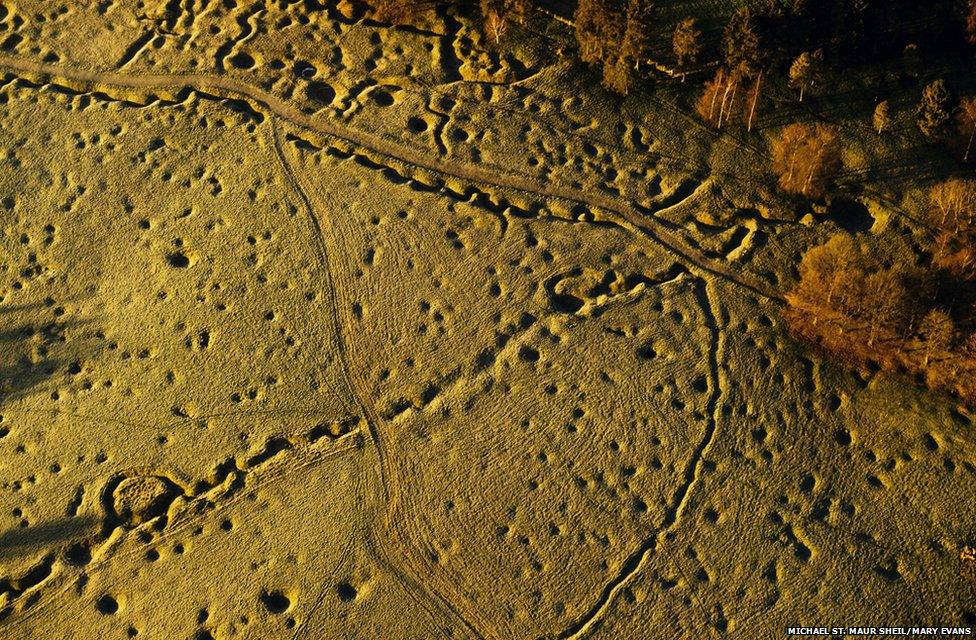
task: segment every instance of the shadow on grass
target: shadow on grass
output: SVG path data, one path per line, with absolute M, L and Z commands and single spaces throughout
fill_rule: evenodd
M 0 309 L 0 408 L 6 402 L 40 391 L 44 383 L 63 370 L 67 363 L 66 359 L 52 355 L 53 351 L 64 351 L 57 347 L 66 342 L 65 332 L 83 325 L 85 321 L 49 321 L 41 324 L 12 320 L 15 313 L 41 308 L 39 305 Z
M 89 537 L 98 532 L 99 519 L 93 516 L 80 516 L 78 517 L 66 517 L 59 520 L 30 525 L 25 527 L 17 527 L 0 533 L 0 561 L 6 560 L 28 554 L 39 549 L 54 547 L 80 539 Z

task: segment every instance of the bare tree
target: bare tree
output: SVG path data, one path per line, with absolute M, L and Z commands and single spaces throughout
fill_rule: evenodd
M 718 115 L 719 96 L 723 94 L 725 90 L 725 81 L 726 72 L 721 68 L 716 71 L 715 75 L 711 80 L 706 81 L 703 92 L 696 104 L 696 112 L 706 121 L 714 125 L 718 125 Z
M 696 111 L 705 120 L 718 128 L 729 122 L 732 117 L 742 109 L 739 90 L 743 80 L 741 73 L 737 72 L 730 72 L 720 67 L 712 80 L 706 82 L 704 90 L 696 105 Z M 753 87 L 758 89 L 757 84 Z M 746 117 L 750 116 L 747 111 Z
M 963 162 L 968 162 L 973 148 L 974 139 L 976 139 L 976 96 L 960 99 L 959 110 L 957 117 L 957 133 L 960 143 L 964 148 Z
M 508 29 L 509 23 L 514 20 L 523 25 L 531 7 L 529 0 L 481 0 L 480 4 L 484 30 L 487 35 L 493 39 L 497 45 Z
M 761 70 L 757 75 L 747 94 L 747 98 L 748 108 L 746 118 L 747 131 L 751 132 L 759 101 L 763 77 L 763 73 Z
M 501 38 L 507 30 L 508 22 L 508 13 L 505 0 L 481 0 L 482 25 L 486 34 L 493 39 L 496 45 L 499 44 Z
M 970 231 L 976 222 L 976 181 L 953 178 L 937 184 L 930 189 L 929 197 L 931 206 L 929 218 L 933 225 L 942 230 L 954 235 Z

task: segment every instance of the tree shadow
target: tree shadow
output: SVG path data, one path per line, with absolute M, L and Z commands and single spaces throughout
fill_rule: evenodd
M 0 533 L 0 561 L 7 560 L 28 554 L 39 549 L 71 542 L 82 539 L 91 537 L 99 532 L 97 526 L 100 520 L 92 515 L 74 517 L 68 517 L 48 522 L 23 527 L 19 527 Z
M 830 204 L 827 211 L 827 217 L 840 227 L 852 234 L 862 233 L 871 229 L 875 222 L 866 205 L 855 199 L 841 196 L 833 199 Z
M 66 367 L 67 358 L 54 355 L 55 351 L 65 351 L 58 346 L 66 343 L 66 331 L 88 324 L 85 320 L 34 322 L 13 319 L 23 313 L 42 308 L 42 305 L 26 305 L 0 309 L 0 406 L 10 401 L 39 391 L 43 384 Z

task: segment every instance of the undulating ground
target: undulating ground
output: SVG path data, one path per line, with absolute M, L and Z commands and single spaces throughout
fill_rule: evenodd
M 393 29 L 362 21 L 351 7 L 294 2 L 56 2 L 0 2 L 0 636 L 7 639 L 175 638 L 781 638 L 786 624 L 976 625 L 976 586 L 960 575 L 959 549 L 976 541 L 976 454 L 971 413 L 904 380 L 851 373 L 788 338 L 781 322 L 779 292 L 795 279 L 799 254 L 832 231 L 832 223 L 798 224 L 763 208 L 741 208 L 723 194 L 736 179 L 734 162 L 716 160 L 725 145 L 672 103 L 650 96 L 620 104 L 597 89 L 585 70 L 555 54 L 560 35 L 547 26 L 502 52 L 490 49 L 464 17 L 432 16 L 417 28 Z M 881 212 L 871 232 L 899 237 L 901 218 Z M 760 162 L 760 151 L 741 146 L 734 157 Z

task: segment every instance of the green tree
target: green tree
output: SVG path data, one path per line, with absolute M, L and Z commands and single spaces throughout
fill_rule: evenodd
M 724 30 L 722 42 L 723 60 L 728 69 L 738 72 L 747 77 L 751 77 L 758 72 L 761 65 L 763 54 L 759 33 L 752 16 L 751 11 L 747 8 L 741 8 L 732 15 Z
M 583 61 L 592 65 L 603 64 L 609 58 L 611 53 L 618 51 L 623 32 L 624 23 L 619 8 L 610 0 L 580 0 L 574 14 L 574 19 L 576 38 L 580 48 L 580 56 Z
M 650 45 L 650 20 L 654 5 L 648 0 L 629 0 L 621 39 L 620 52 L 615 56 L 608 57 L 604 60 L 603 75 L 603 86 L 619 94 L 626 95 L 631 89 L 635 80 L 635 73 L 639 68 L 641 62 L 647 58 Z
M 653 2 L 649 0 L 629 0 L 627 8 L 626 20 L 620 56 L 627 62 L 633 65 L 634 69 L 639 69 L 641 62 L 647 58 L 650 47 L 651 21 L 653 10 Z
M 823 74 L 823 51 L 819 49 L 813 52 L 802 52 L 791 64 L 789 72 L 789 83 L 792 88 L 799 88 L 799 101 L 802 102 L 805 90 L 814 89 L 820 84 Z
M 698 28 L 695 18 L 687 18 L 678 23 L 674 31 L 672 41 L 672 48 L 679 67 L 683 68 L 697 61 L 702 49 L 701 38 L 701 32 Z
M 922 70 L 922 61 L 919 47 L 913 43 L 909 43 L 903 50 L 903 66 L 906 75 L 917 81 Z
M 531 0 L 506 0 L 506 9 L 511 17 L 520 24 L 524 24 L 531 10 Z
M 918 108 L 918 125 L 923 134 L 928 138 L 935 139 L 943 136 L 954 111 L 953 95 L 944 79 L 938 79 L 927 85 L 923 91 L 923 96 Z

